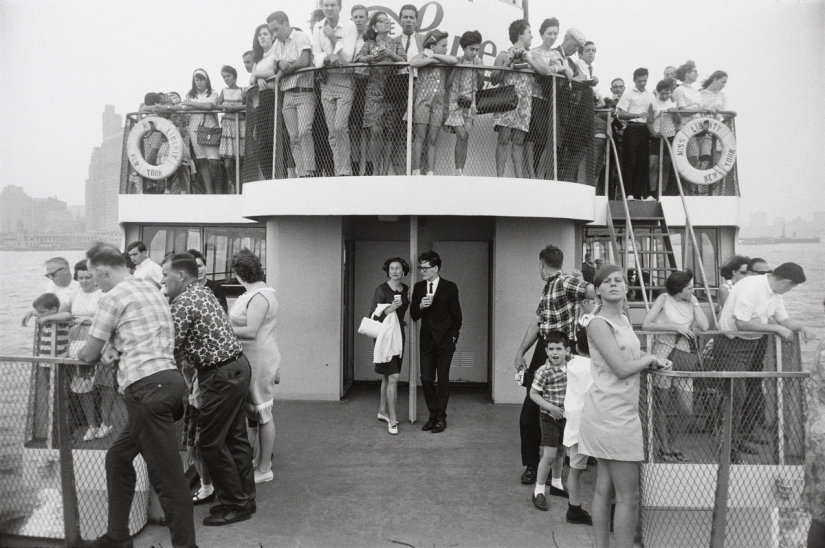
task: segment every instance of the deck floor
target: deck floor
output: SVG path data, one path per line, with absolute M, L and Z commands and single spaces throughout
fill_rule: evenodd
M 520 405 L 493 405 L 485 388 L 457 387 L 451 396 L 447 430 L 439 435 L 420 431 L 427 412 L 419 389 L 418 424 L 409 424 L 406 388 L 399 390 L 399 435 L 391 436 L 376 416 L 379 394 L 376 386 L 354 386 L 341 402 L 276 401 L 274 412 L 277 429 L 273 481 L 258 486 L 257 512 L 251 520 L 223 527 L 197 527 L 198 542 L 201 547 L 259 547 L 290 546 L 313 547 L 551 547 L 592 547 L 592 527 L 565 523 L 567 500 L 549 496 L 550 512 L 536 511 L 530 500 L 532 486 L 522 486 L 518 421 Z M 167 527 L 147 525 L 135 539 L 135 547 L 171 546 Z M 596 472 L 593 466 L 583 475 L 584 507 L 590 509 Z M 208 511 L 208 504 L 195 509 L 196 524 L 200 524 Z

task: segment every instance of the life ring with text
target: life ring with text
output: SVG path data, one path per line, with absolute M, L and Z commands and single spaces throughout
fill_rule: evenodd
M 673 142 L 674 164 L 682 178 L 689 182 L 700 185 L 708 185 L 721 181 L 733 167 L 736 159 L 736 140 L 732 131 L 720 121 L 710 118 L 698 118 L 689 122 L 676 133 Z M 687 151 L 688 142 L 693 136 L 704 133 L 715 136 L 721 144 L 721 152 L 718 163 L 710 168 L 702 170 L 691 165 L 688 160 Z
M 175 125 L 167 119 L 154 116 L 149 116 L 139 121 L 132 129 L 128 137 L 126 146 L 129 162 L 137 173 L 143 177 L 153 180 L 159 180 L 167 178 L 176 172 L 181 163 L 183 152 L 182 145 L 183 141 L 180 133 Z M 159 131 L 165 136 L 169 144 L 169 153 L 164 163 L 156 166 L 147 162 L 141 151 L 141 144 L 144 136 L 153 131 Z

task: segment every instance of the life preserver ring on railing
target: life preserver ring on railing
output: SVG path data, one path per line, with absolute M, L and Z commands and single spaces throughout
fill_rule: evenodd
M 715 183 L 723 179 L 734 165 L 736 158 L 736 141 L 732 131 L 720 121 L 710 118 L 698 118 L 689 122 L 676 133 L 673 141 L 674 165 L 683 179 L 694 184 L 707 185 Z M 704 132 L 709 133 L 718 139 L 722 148 L 718 163 L 710 168 L 704 170 L 698 169 L 689 163 L 687 153 L 688 142 L 692 137 Z
M 128 137 L 126 145 L 129 162 L 137 173 L 143 177 L 154 180 L 164 179 L 175 173 L 181 162 L 183 154 L 183 141 L 180 133 L 175 125 L 169 120 L 154 116 L 150 116 L 139 121 L 132 129 Z M 159 131 L 167 138 L 169 146 L 169 153 L 163 164 L 155 166 L 146 161 L 141 151 L 141 143 L 144 136 L 153 131 Z

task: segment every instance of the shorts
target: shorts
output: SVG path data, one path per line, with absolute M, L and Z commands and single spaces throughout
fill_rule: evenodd
M 557 447 L 562 446 L 564 433 L 565 419 L 558 421 L 553 418 L 547 413 L 541 412 L 540 416 L 541 438 L 540 447 Z
M 579 444 L 576 443 L 567 448 L 570 468 L 580 470 L 586 470 L 589 456 L 579 452 Z
M 184 417 L 184 425 L 185 445 L 188 447 L 196 447 L 199 442 L 199 435 L 200 431 L 199 424 L 199 419 L 200 411 L 192 405 L 186 404 L 186 406 Z

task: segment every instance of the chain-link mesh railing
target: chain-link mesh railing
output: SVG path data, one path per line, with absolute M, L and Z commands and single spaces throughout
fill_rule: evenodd
M 674 361 L 673 372 L 647 372 L 643 377 L 640 406 L 646 457 L 642 467 L 642 534 L 645 547 L 711 546 L 797 546 L 778 542 L 808 530 L 800 501 L 803 484 L 804 446 L 804 390 L 809 376 L 799 370 L 798 346 L 793 342 L 776 343 L 774 337 L 740 333 L 758 338 L 731 338 L 721 333 L 703 334 L 693 342 L 674 333 L 647 334 L 642 340 L 648 351 Z
M 35 331 L 35 357 L 0 357 L 0 445 L 2 449 L 0 460 L 0 533 L 14 535 L 72 540 L 97 538 L 106 532 L 108 509 L 105 456 L 127 421 L 127 410 L 117 390 L 115 368 L 101 364 L 91 365 L 66 358 L 66 353 L 73 354 L 84 344 L 89 325 L 51 323 L 38 325 Z M 130 518 L 130 531 L 136 534 L 146 523 L 151 489 L 143 460 L 139 455 L 134 462 L 137 473 L 136 491 Z

